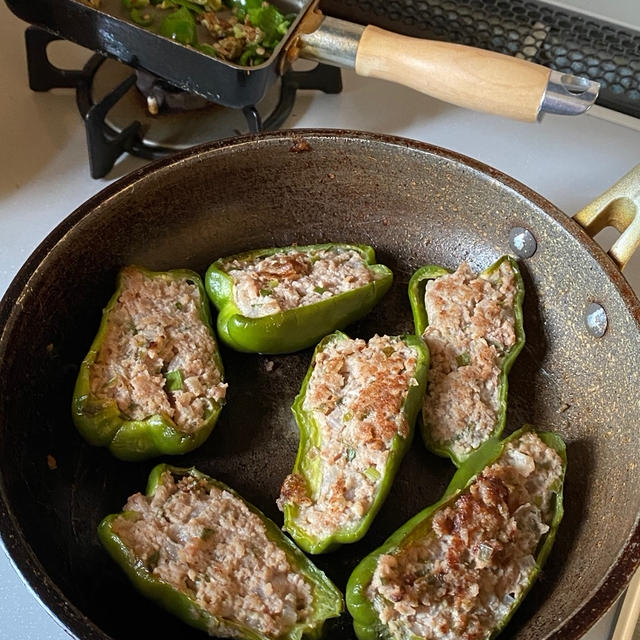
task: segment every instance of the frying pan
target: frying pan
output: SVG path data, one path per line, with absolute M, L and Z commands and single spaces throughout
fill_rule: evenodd
M 96 9 L 78 0 L 6 0 L 7 5 L 19 17 L 56 35 L 160 76 L 174 86 L 199 95 L 224 106 L 241 108 L 257 104 L 274 81 L 299 57 L 347 68 L 354 68 L 359 75 L 381 78 L 402 84 L 427 94 L 461 106 L 527 121 L 534 121 L 544 113 L 578 115 L 587 110 L 597 98 L 599 84 L 584 78 L 558 72 L 522 59 L 471 47 L 403 36 L 371 26 L 367 27 L 322 15 L 318 8 L 319 0 L 274 0 L 274 4 L 284 12 L 295 16 L 287 33 L 265 62 L 254 67 L 244 67 L 217 59 L 117 17 L 120 0 L 101 0 L 105 11 Z M 48 90 L 51 86 L 34 82 L 32 77 L 31 89 Z
M 93 337 L 120 267 L 133 262 L 156 270 L 187 266 L 201 272 L 217 257 L 257 247 L 337 241 L 370 243 L 396 276 L 392 289 L 372 313 L 346 331 L 354 337 L 413 330 L 406 289 L 412 271 L 429 262 L 454 268 L 465 259 L 478 271 L 506 252 L 519 254 L 526 287 L 524 315 L 527 344 L 511 372 L 507 430 L 528 422 L 559 432 L 567 440 L 569 460 L 565 519 L 543 574 L 508 627 L 508 636 L 518 640 L 577 639 L 612 605 L 640 561 L 640 474 L 637 455 L 640 433 L 637 427 L 640 348 L 640 304 L 620 272 L 638 241 L 637 187 L 623 182 L 614 193 L 582 211 L 579 225 L 528 188 L 490 167 L 443 149 L 403 139 L 356 132 L 299 130 L 239 138 L 199 147 L 131 173 L 86 202 L 57 227 L 26 262 L 0 304 L 0 529 L 6 549 L 37 595 L 71 633 L 84 640 L 126 640 L 142 637 L 203 637 L 135 593 L 98 543 L 95 526 L 104 515 L 118 511 L 131 493 L 141 490 L 155 461 L 125 464 L 105 451 L 85 444 L 70 420 L 70 400 L 77 369 Z M 280 524 L 283 520 L 275 505 L 282 480 L 292 468 L 299 439 L 290 407 L 311 358 L 311 350 L 279 357 L 238 353 L 222 348 L 228 384 L 228 402 L 211 437 L 199 450 L 166 462 L 196 468 L 227 483 Z M 449 461 L 430 455 L 416 437 L 385 504 L 364 540 L 314 559 L 342 589 L 355 563 L 418 510 L 438 499 L 454 472 Z M 608 257 L 589 236 L 606 222 L 626 230 Z M 349 615 L 331 623 L 330 638 L 353 639 Z

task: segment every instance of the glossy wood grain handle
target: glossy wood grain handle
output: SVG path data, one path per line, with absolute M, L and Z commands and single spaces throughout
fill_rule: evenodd
M 364 30 L 358 47 L 355 68 L 359 75 L 383 79 L 399 83 L 429 95 L 459 106 L 525 121 L 536 121 L 548 82 L 550 72 L 548 68 L 514 57 L 456 44 L 408 37 L 389 32 L 373 26 L 367 26 Z

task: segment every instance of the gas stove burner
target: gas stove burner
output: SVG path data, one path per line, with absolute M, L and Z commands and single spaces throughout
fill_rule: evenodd
M 49 43 L 60 38 L 32 25 L 25 31 L 30 88 L 41 91 L 62 87 L 75 87 L 78 107 L 85 122 L 91 177 L 104 177 L 113 167 L 118 157 L 125 152 L 148 159 L 157 159 L 202 143 L 243 134 L 278 129 L 293 109 L 297 90 L 320 90 L 326 93 L 339 93 L 342 89 L 341 74 L 338 68 L 321 64 L 308 71 L 289 71 L 273 83 L 259 103 L 239 109 L 224 107 L 175 88 L 162 79 L 95 53 L 82 70 L 65 70 L 52 66 L 45 49 Z
M 137 71 L 115 60 L 95 54 L 85 66 L 86 81 L 77 87 L 78 105 L 87 125 L 91 171 L 93 177 L 105 176 L 115 163 L 113 140 L 123 142 L 122 150 L 144 158 L 154 159 L 210 141 L 242 134 L 277 129 L 291 112 L 298 89 L 318 89 L 330 94 L 341 91 L 341 78 L 339 69 L 322 65 L 305 72 L 290 71 L 273 84 L 259 103 L 240 109 L 233 109 L 210 102 L 201 97 L 174 88 L 163 80 L 144 72 Z
M 155 75 L 137 68 L 135 86 L 146 99 L 148 111 L 152 116 L 168 110 L 189 111 L 200 109 L 212 104 L 205 98 L 174 87 L 164 80 Z
M 126 83 L 127 89 L 105 115 L 104 124 L 113 134 L 120 135 L 134 122 L 139 122 L 140 146 L 134 153 L 143 157 L 155 158 L 213 140 L 271 128 L 277 128 L 289 113 L 293 105 L 293 99 L 287 99 L 281 108 L 284 112 L 277 122 L 268 122 L 269 116 L 277 110 L 281 101 L 282 81 L 274 83 L 263 100 L 255 107 L 249 107 L 249 119 L 246 110 L 228 108 L 210 102 L 199 96 L 175 89 L 162 80 L 150 74 L 134 70 L 130 67 L 112 59 L 95 55 L 85 68 L 91 80 L 79 90 L 79 103 L 81 112 L 89 111 L 108 97 L 114 89 Z

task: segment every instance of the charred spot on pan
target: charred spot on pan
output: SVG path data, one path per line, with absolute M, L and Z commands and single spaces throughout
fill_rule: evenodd
M 301 138 L 294 138 L 293 143 L 289 150 L 290 152 L 295 153 L 301 153 L 313 151 L 311 145 L 305 140 Z

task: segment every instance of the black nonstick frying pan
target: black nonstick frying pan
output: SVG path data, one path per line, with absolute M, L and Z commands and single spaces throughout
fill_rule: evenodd
M 580 213 L 578 224 L 532 191 L 502 173 L 449 151 L 408 140 L 355 132 L 298 130 L 236 139 L 200 147 L 138 170 L 106 188 L 70 215 L 29 258 L 0 303 L 0 533 L 13 560 L 40 599 L 77 639 L 93 640 L 203 636 L 137 595 L 97 542 L 96 525 L 104 515 L 120 510 L 128 495 L 142 489 L 154 461 L 126 464 L 85 443 L 75 431 L 69 415 L 74 379 L 122 266 L 133 262 L 154 269 L 190 267 L 202 272 L 215 258 L 252 248 L 331 241 L 358 242 L 374 245 L 379 260 L 394 270 L 394 286 L 372 313 L 346 331 L 354 337 L 413 330 L 406 288 L 412 271 L 429 262 L 453 268 L 465 259 L 479 271 L 506 252 L 517 256 L 525 279 L 525 328 L 528 342 L 511 372 L 508 431 L 528 422 L 559 432 L 567 441 L 569 463 L 566 490 L 566 515 L 544 573 L 504 633 L 506 637 L 525 640 L 577 639 L 612 605 L 640 561 L 640 472 L 639 468 L 640 304 L 620 271 L 638 243 L 638 189 L 629 177 L 616 191 Z M 163 460 L 184 466 L 193 465 L 228 484 L 278 522 L 282 520 L 275 504 L 283 478 L 292 469 L 298 438 L 290 407 L 310 360 L 311 351 L 274 358 L 222 350 L 229 385 L 228 402 L 210 439 L 199 449 L 183 457 Z M 341 589 L 355 564 L 413 514 L 439 497 L 454 471 L 451 463 L 428 453 L 416 438 L 381 512 L 364 540 L 315 559 Z M 589 236 L 606 223 L 626 229 L 608 257 Z M 354 638 L 347 613 L 330 628 L 330 638 Z
M 318 0 L 275 0 L 274 4 L 283 12 L 294 16 L 290 28 L 272 54 L 263 64 L 253 67 L 245 67 L 214 58 L 197 50 L 156 34 L 121 18 L 120 0 L 101 0 L 100 10 L 80 0 L 6 0 L 7 5 L 21 19 L 81 45 L 157 75 L 176 87 L 200 95 L 217 104 L 238 108 L 256 105 L 265 94 L 269 86 L 299 57 L 347 68 L 354 68 L 359 75 L 387 79 L 458 105 L 522 120 L 533 121 L 544 113 L 578 115 L 587 110 L 596 99 L 599 85 L 585 78 L 564 74 L 518 58 L 466 46 L 403 36 L 371 26 L 367 27 L 325 16 L 318 9 Z M 31 83 L 34 90 L 46 90 L 51 87 Z

